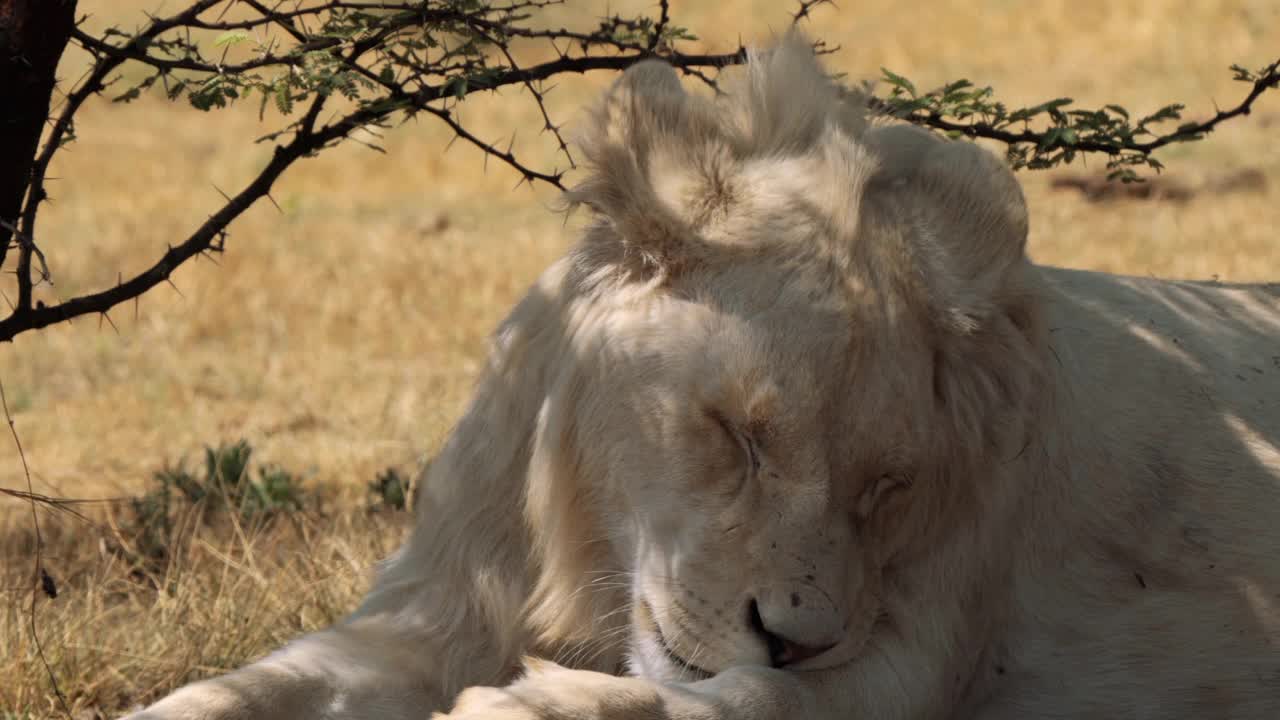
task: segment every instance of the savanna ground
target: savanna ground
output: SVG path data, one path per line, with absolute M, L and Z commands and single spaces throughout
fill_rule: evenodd
M 92 317 L 23 336 L 0 352 L 0 374 L 37 492 L 72 498 L 118 500 L 76 505 L 88 520 L 41 509 L 45 559 L 59 593 L 36 601 L 38 634 L 71 710 L 79 717 L 109 716 L 191 679 L 231 668 L 350 609 L 364 589 L 372 564 L 397 544 L 408 513 L 370 509 L 367 484 L 388 466 L 407 474 L 438 445 L 463 404 L 483 355 L 485 336 L 534 277 L 570 242 L 580 218 L 564 223 L 547 188 L 513 188 L 518 176 L 460 143 L 445 154 L 449 131 L 425 119 L 387 133 L 384 156 L 352 143 L 296 165 L 274 191 L 280 211 L 263 202 L 234 225 L 228 251 L 214 263 L 197 259 L 175 274 L 175 289 L 163 285 L 102 323 Z M 854 79 L 875 76 L 884 65 L 926 88 L 961 77 L 992 85 L 1007 103 L 1028 103 L 1066 94 L 1088 106 L 1118 101 L 1137 113 L 1182 100 L 1194 119 L 1239 99 L 1245 87 L 1229 81 L 1229 63 L 1257 67 L 1280 55 L 1280 5 L 1271 0 L 1067 0 L 898 3 L 894 0 L 850 0 L 818 10 L 809 30 L 843 48 L 828 61 Z M 126 106 L 93 99 L 80 116 L 77 141 L 52 167 L 54 202 L 43 211 L 43 236 L 60 297 L 96 288 L 150 262 L 221 203 L 215 186 L 230 190 L 249 180 L 270 152 L 251 140 L 274 126 L 258 122 L 256 102 L 206 115 L 153 94 Z M 1102 163 L 1022 176 L 1033 214 L 1031 253 L 1040 262 L 1136 274 L 1243 281 L 1280 278 L 1280 143 L 1280 99 L 1265 96 L 1252 116 L 1230 122 L 1204 142 L 1171 148 L 1160 156 L 1187 197 L 1092 202 L 1053 180 L 1099 172 Z M 155 490 L 154 472 L 185 459 L 197 469 L 203 447 L 242 438 L 253 444 L 255 460 L 276 465 L 303 479 L 303 509 L 270 521 L 179 506 L 168 517 L 173 545 L 160 549 L 129 499 Z M 30 633 L 31 517 L 27 504 L 0 498 L 0 718 L 61 715 Z M 790 6 L 780 0 L 673 1 L 673 15 L 716 51 L 787 26 Z M 499 99 L 468 100 L 463 113 L 483 138 L 507 137 L 517 127 L 516 147 L 532 160 L 554 160 L 532 105 L 512 90 Z M 135 23 L 160 0 L 81 0 L 90 28 Z M 551 109 L 564 119 L 610 77 L 566 78 L 548 98 Z M 0 486 L 26 489 L 18 452 L 8 437 L 0 438 Z M 572 1 L 554 21 L 582 25 L 607 6 Z M 64 60 L 62 78 L 76 78 L 86 59 L 73 49 Z M 647 2 L 612 1 L 609 11 L 647 10 Z

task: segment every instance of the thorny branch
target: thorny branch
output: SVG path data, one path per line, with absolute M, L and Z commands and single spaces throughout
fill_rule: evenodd
M 1236 65 L 1231 66 L 1236 81 L 1251 83 L 1250 90 L 1236 106 L 1199 122 L 1184 122 L 1171 132 L 1157 135 L 1151 127 L 1162 122 L 1181 120 L 1185 105 L 1169 104 L 1131 124 L 1128 110 L 1110 103 L 1099 110 L 1073 109 L 1071 98 L 1060 98 L 1031 107 L 1011 111 L 1001 103 L 991 100 L 994 91 L 989 87 L 978 88 L 966 80 L 952 82 L 939 89 L 921 95 L 908 79 L 885 69 L 883 79 L 891 88 L 887 98 L 872 98 L 872 107 L 897 118 L 945 132 L 952 137 L 982 138 L 1004 143 L 1007 157 L 1013 168 L 1042 169 L 1073 161 L 1079 152 L 1107 155 L 1109 178 L 1130 182 L 1139 180 L 1133 166 L 1147 166 L 1158 172 L 1164 167 L 1151 153 L 1171 144 L 1201 140 L 1225 120 L 1250 113 L 1252 106 L 1263 93 L 1280 86 L 1280 59 L 1255 72 Z M 1047 128 L 1032 130 L 1033 119 L 1047 119 Z
M 539 170 L 519 160 L 510 150 L 479 138 L 460 121 L 454 106 L 473 93 L 520 85 L 533 98 L 543 118 L 543 131 L 552 134 L 571 169 L 574 165 L 568 146 L 546 107 L 544 82 L 562 74 L 622 69 L 643 58 L 659 55 L 683 71 L 699 74 L 744 60 L 744 49 L 722 54 L 691 54 L 678 51 L 674 44 L 694 37 L 672 23 L 667 2 L 660 3 L 658 18 L 607 16 L 593 32 L 544 29 L 531 24 L 535 14 L 564 0 L 515 0 L 506 3 L 471 0 L 403 0 L 399 2 L 336 0 L 193 0 L 187 8 L 167 17 L 153 17 L 133 34 L 113 28 L 96 37 L 77 26 L 71 38 L 95 58 L 90 70 L 68 93 L 36 158 L 21 213 L 15 220 L 18 296 L 8 316 L 0 320 L 0 341 L 12 340 L 17 334 L 88 314 L 100 315 L 170 279 L 174 270 L 195 255 L 223 250 L 230 223 L 270 191 L 274 183 L 293 163 L 349 138 L 358 130 L 385 128 L 424 112 L 444 122 L 458 135 L 516 170 L 526 182 L 540 181 L 563 189 L 564 169 Z M 293 122 L 261 139 L 278 143 L 270 160 L 259 174 L 181 242 L 170 247 L 153 265 L 109 288 L 47 305 L 34 297 L 34 288 L 50 279 L 44 256 L 35 242 L 38 209 L 47 197 L 45 182 L 51 160 L 74 136 L 74 117 L 86 101 L 119 81 L 113 76 L 126 62 L 145 67 L 152 73 L 114 99 L 127 103 L 159 83 L 172 100 L 185 95 L 196 109 L 211 110 L 259 94 L 263 114 L 269 103 Z M 517 64 L 514 42 L 546 42 L 556 51 L 554 60 L 530 65 Z M 320 123 L 321 112 L 336 94 L 355 107 L 327 123 Z M 211 43 L 191 33 L 221 33 Z M 31 271 L 32 256 L 40 262 L 39 274 Z M 298 117 L 293 107 L 306 102 L 306 110 Z
M 96 37 L 77 26 L 71 38 L 95 59 L 88 72 L 68 92 L 35 159 L 19 217 L 0 220 L 13 229 L 18 294 L 8 316 L 0 319 L 0 342 L 22 333 L 91 313 L 109 320 L 109 310 L 169 280 L 174 270 L 193 257 L 223 250 L 229 225 L 258 200 L 270 197 L 271 186 L 293 164 L 365 130 L 385 129 L 423 113 L 444 122 L 454 134 L 517 171 L 523 182 L 539 182 L 563 189 L 564 169 L 538 168 L 518 158 L 510 145 L 479 138 L 461 119 L 456 106 L 474 93 L 517 87 L 538 106 L 543 126 L 572 170 L 574 160 L 545 102 L 546 82 L 567 73 L 621 70 L 643 58 L 657 56 L 714 88 L 717 69 L 744 61 L 744 48 L 721 54 L 689 54 L 678 49 L 695 36 L 674 22 L 668 0 L 658 0 L 651 16 L 601 18 L 591 31 L 538 24 L 544 10 L 565 0 L 187 0 L 187 7 L 167 17 L 153 17 L 132 33 L 112 28 Z M 150 73 L 114 98 L 126 103 L 159 85 L 172 100 L 185 96 L 196 109 L 210 110 L 257 97 L 262 115 L 272 105 L 288 124 L 259 140 L 277 143 L 270 160 L 260 173 L 192 232 L 144 270 L 108 288 L 48 305 L 35 297 L 35 288 L 50 281 L 48 262 L 37 243 L 37 213 L 47 196 L 45 184 L 51 159 L 74 137 L 74 117 L 86 101 L 120 81 L 116 73 L 127 63 Z M 1198 140 L 1230 118 L 1246 114 L 1261 94 L 1280 85 L 1279 61 L 1254 73 L 1233 65 L 1237 80 L 1251 83 L 1251 91 L 1238 105 L 1200 123 L 1186 123 L 1163 135 L 1152 130 L 1157 123 L 1181 119 L 1182 105 L 1170 105 L 1132 124 L 1126 110 L 1113 104 L 1098 110 L 1072 109 L 1067 98 L 1013 111 L 992 99 L 993 91 L 962 80 L 922 94 L 907 79 L 885 70 L 888 95 L 870 97 L 873 110 L 959 137 L 992 139 L 1005 144 L 1011 165 L 1036 169 L 1071 162 L 1080 152 L 1106 155 L 1113 176 L 1126 181 L 1138 180 L 1134 167 L 1162 168 L 1152 152 L 1169 144 Z M 527 47 L 540 45 L 553 51 L 553 59 L 530 65 L 516 60 Z M 797 0 L 792 17 L 797 24 L 831 0 Z M 345 110 L 325 123 L 320 118 L 336 96 Z M 834 51 L 818 41 L 820 54 Z

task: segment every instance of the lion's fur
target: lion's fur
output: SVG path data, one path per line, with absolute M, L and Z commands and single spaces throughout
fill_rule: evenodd
M 788 37 L 775 49 L 754 54 L 714 98 L 686 93 L 670 67 L 652 60 L 629 69 L 587 116 L 580 138 L 590 175 L 567 196 L 595 217 L 579 243 L 545 273 L 497 331 L 473 401 L 420 484 L 414 535 L 383 567 L 366 602 L 346 620 L 230 675 L 187 687 L 143 714 L 144 718 L 408 718 L 446 707 L 465 686 L 509 683 L 526 653 L 609 673 L 630 669 L 658 685 L 620 685 L 608 718 L 779 717 L 804 706 L 808 717 L 955 718 L 1280 718 L 1280 291 L 1172 282 L 1038 267 L 1026 259 L 1027 211 L 1014 177 L 992 154 L 865 115 L 863 97 L 831 83 L 801 38 Z M 770 656 L 743 612 L 749 596 L 761 623 L 804 646 L 835 646 L 790 671 L 730 684 Z M 692 716 L 675 700 L 659 712 L 649 701 L 688 679 L 653 644 L 665 622 L 669 645 L 720 675 L 688 686 L 716 700 Z M 622 696 L 649 698 L 629 711 Z M 559 717 L 544 707 L 528 717 Z

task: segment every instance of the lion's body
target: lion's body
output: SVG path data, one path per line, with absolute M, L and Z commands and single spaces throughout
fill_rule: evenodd
M 1055 433 L 1060 451 L 1043 455 L 1039 485 L 1012 519 L 1007 551 L 1018 561 L 1006 590 L 1013 607 L 998 640 L 991 643 L 983 678 L 992 692 L 979 718 L 1065 717 L 1264 718 L 1280 714 L 1280 372 L 1280 286 L 1230 287 L 1047 269 L 1050 342 L 1065 406 Z
M 856 99 L 828 83 L 808 50 L 795 40 L 753 58 L 744 78 L 720 101 L 687 97 L 669 67 L 645 62 L 628 71 L 589 119 L 584 145 L 594 173 L 571 197 L 597 212 L 581 243 L 547 271 L 498 331 L 474 399 L 419 487 L 417 527 L 352 616 L 239 671 L 186 687 L 137 717 L 148 720 L 302 719 L 403 720 L 450 708 L 459 719 L 678 720 L 1124 718 L 1271 720 L 1280 716 L 1280 300 L 1276 287 L 1232 288 L 1035 267 L 1026 258 L 1027 213 L 1013 176 L 985 151 L 901 127 L 868 125 Z M 564 666 L 537 662 L 518 675 L 522 655 L 549 656 Z

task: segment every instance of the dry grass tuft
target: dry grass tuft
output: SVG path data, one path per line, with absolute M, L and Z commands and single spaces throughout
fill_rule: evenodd
M 78 498 L 127 497 L 144 492 L 153 471 L 208 444 L 247 437 L 263 459 L 302 473 L 324 502 L 259 528 L 226 521 L 189 526 L 162 564 L 139 566 L 122 529 L 125 505 L 78 505 L 96 524 L 44 512 L 45 557 L 60 592 L 37 603 L 43 643 L 74 712 L 112 714 L 192 678 L 228 669 L 348 610 L 363 591 L 370 567 L 401 537 L 404 515 L 354 510 L 377 471 L 389 465 L 407 467 L 437 446 L 470 389 L 487 334 L 526 285 L 568 244 L 575 228 L 547 209 L 553 197 L 544 190 L 511 192 L 517 176 L 493 164 L 485 174 L 477 152 L 460 144 L 445 155 L 448 133 L 424 119 L 388 134 L 386 157 L 352 144 L 299 164 L 274 192 L 283 213 L 264 203 L 239 220 L 219 266 L 199 260 L 176 273 L 177 292 L 164 286 L 111 318 L 119 333 L 90 319 L 25 336 L 0 351 L 0 372 L 33 472 L 35 492 Z M 1270 0 L 1045 0 L 1034 5 L 1000 0 L 963 3 L 866 0 L 840 10 L 820 9 L 812 30 L 844 48 L 831 62 L 854 78 L 875 76 L 882 64 L 928 87 L 960 77 L 991 85 L 1011 104 L 1067 94 L 1086 104 L 1119 102 L 1138 113 L 1178 99 L 1195 118 L 1241 95 L 1226 69 L 1231 62 L 1260 66 L 1280 50 L 1280 5 Z M 194 227 L 221 200 L 217 191 L 247 182 L 270 150 L 250 141 L 268 129 L 248 105 L 207 115 L 148 96 L 129 106 L 90 102 L 78 126 L 79 141 L 56 161 L 42 235 L 61 297 L 114 281 L 118 270 L 137 269 Z M 1186 198 L 1119 199 L 1104 203 L 1052 188 L 1054 174 L 1022 174 L 1033 215 L 1032 252 L 1042 262 L 1140 274 L 1244 281 L 1280 278 L 1280 145 L 1274 142 L 1280 101 L 1266 96 L 1251 117 L 1231 122 L 1209 140 L 1165 153 L 1167 180 L 1193 190 Z M 27 633 L 32 533 L 26 504 L 0 496 L 0 717 L 56 716 L 56 703 Z M 788 5 L 772 0 L 730 0 L 715 3 L 673 2 L 673 15 L 716 49 L 786 26 Z M 511 95 L 463 107 L 485 139 L 539 126 L 533 107 Z M 81 0 L 92 29 L 114 21 L 130 25 L 161 0 Z M 565 119 L 608 78 L 566 79 L 548 100 Z M 0 441 L 0 488 L 26 488 L 13 444 Z M 516 150 L 550 163 L 554 145 L 530 131 L 517 133 Z M 1196 192 L 1243 170 L 1264 179 L 1243 192 Z M 605 12 L 604 3 L 573 2 L 556 22 Z M 611 10 L 648 10 L 647 0 L 612 1 Z M 61 75 L 74 80 L 85 58 L 72 53 Z
M 194 511 L 179 515 L 175 540 L 165 558 L 157 560 L 138 553 L 136 534 L 118 526 L 122 515 L 108 514 L 100 526 L 44 518 L 44 560 L 55 574 L 57 598 L 41 598 L 38 622 L 47 657 L 75 711 L 88 710 L 110 715 L 202 675 L 228 671 L 245 660 L 298 634 L 324 626 L 359 601 L 371 561 L 393 550 L 409 515 L 336 510 L 293 514 L 266 525 L 245 525 L 232 516 L 210 524 L 196 522 Z M 7 522 L 0 526 L 6 553 L 5 594 L 0 619 L 4 631 L 0 671 L 8 679 L 0 688 L 0 718 L 7 712 L 43 717 L 59 714 L 27 630 L 24 559 L 31 555 L 34 540 L 28 524 Z

